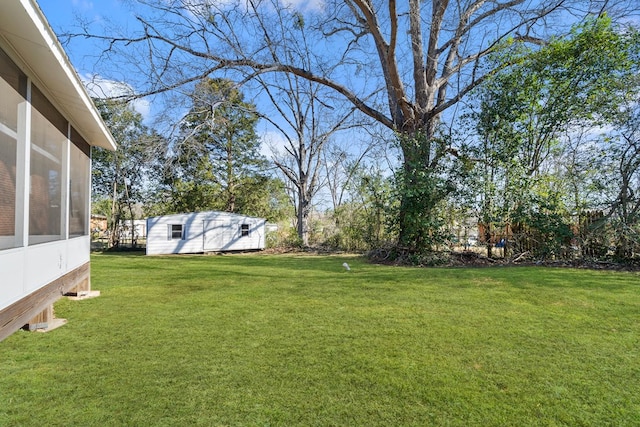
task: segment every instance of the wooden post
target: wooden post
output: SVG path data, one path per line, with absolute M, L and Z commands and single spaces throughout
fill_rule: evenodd
M 90 277 L 89 272 L 86 276 L 80 279 L 76 286 L 75 286 L 67 292 L 66 291 L 65 296 L 69 296 L 82 297 L 88 296 L 91 292 Z
M 90 273 L 90 264 L 88 262 L 83 265 L 46 285 L 6 308 L 0 310 L 0 341 L 2 340 L 25 325 L 43 323 L 49 324 L 53 318 L 53 310 L 49 311 L 55 301 L 56 301 L 70 290 L 82 285 L 84 281 L 89 281 Z
M 43 311 L 31 319 L 28 323 L 23 326 L 23 329 L 31 331 L 39 330 L 44 330 L 48 329 L 53 322 L 54 317 L 53 304 L 47 306 Z

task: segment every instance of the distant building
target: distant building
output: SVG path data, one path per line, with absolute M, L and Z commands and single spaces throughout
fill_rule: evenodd
M 265 246 L 266 219 L 258 218 L 224 212 L 212 211 L 205 212 L 178 214 L 147 218 L 147 230 L 146 251 L 147 255 L 215 252 L 249 250 L 263 250 Z
M 91 232 L 100 235 L 104 234 L 108 228 L 108 221 L 107 216 L 103 215 L 95 214 L 91 214 L 90 223 L 91 224 L 90 228 Z

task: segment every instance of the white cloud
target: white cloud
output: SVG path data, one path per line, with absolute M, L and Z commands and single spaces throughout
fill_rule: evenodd
M 82 0 L 72 0 L 72 6 L 83 11 L 88 11 L 93 9 L 94 5 L 92 1 Z
M 290 7 L 298 11 L 303 12 L 318 12 L 324 10 L 325 5 L 324 0 L 281 0 L 280 3 L 286 7 Z
M 107 98 L 127 95 L 131 95 L 135 93 L 134 89 L 128 84 L 124 82 L 120 82 L 106 79 L 96 75 L 86 75 L 81 78 L 90 96 L 96 98 Z M 141 114 L 145 121 L 150 118 L 151 108 L 150 101 L 143 99 L 136 99 L 130 103 L 133 106 L 134 110 Z
M 268 158 L 281 157 L 285 152 L 284 147 L 288 144 L 286 140 L 280 132 L 268 130 L 262 134 L 261 139 L 261 154 Z

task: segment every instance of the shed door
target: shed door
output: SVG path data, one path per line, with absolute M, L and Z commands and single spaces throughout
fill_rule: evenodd
M 231 241 L 233 237 L 233 231 L 231 225 L 228 221 L 216 220 L 211 220 L 209 221 L 204 221 L 203 227 L 204 233 L 204 251 L 212 251 L 224 249 Z

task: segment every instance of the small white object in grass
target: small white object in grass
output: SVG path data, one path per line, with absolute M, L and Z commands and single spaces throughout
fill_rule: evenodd
M 343 262 L 343 267 L 348 271 L 350 271 L 350 269 L 349 265 L 345 262 L 344 264 Z

